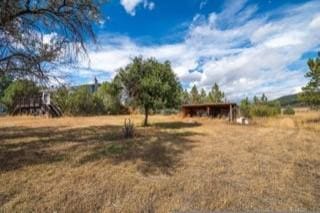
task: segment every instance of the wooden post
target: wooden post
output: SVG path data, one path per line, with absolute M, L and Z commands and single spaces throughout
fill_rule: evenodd
M 233 111 L 232 104 L 230 104 L 229 117 L 229 122 L 233 121 Z

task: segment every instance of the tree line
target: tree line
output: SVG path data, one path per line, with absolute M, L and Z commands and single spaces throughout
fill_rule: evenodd
M 225 101 L 225 95 L 223 91 L 221 91 L 217 83 L 214 83 L 214 84 L 208 94 L 206 92 L 203 88 L 199 91 L 196 85 L 195 86 L 194 84 L 189 93 L 186 89 L 182 92 L 181 96 L 181 100 L 183 104 L 194 104 L 213 103 L 221 103 Z
M 203 88 L 200 94 L 195 84 L 190 92 L 183 90 L 180 82 L 173 71 L 168 60 L 162 63 L 153 58 L 145 59 L 141 57 L 136 57 L 125 67 L 118 70 L 117 74 L 111 82 L 103 82 L 93 93 L 88 85 L 71 88 L 63 85 L 53 90 L 52 95 L 52 100 L 61 110 L 66 115 L 89 115 L 112 114 L 119 114 L 128 113 L 129 109 L 135 109 L 145 114 L 144 126 L 148 124 L 148 117 L 150 113 L 158 112 L 161 110 L 178 110 L 182 104 L 196 104 L 210 102 L 216 103 L 223 102 L 224 94 L 219 88 L 219 86 L 215 83 L 211 90 L 207 95 Z M 0 100 L 5 105 L 9 112 L 13 111 L 15 100 L 20 97 L 29 97 L 33 95 L 39 94 L 42 88 L 33 81 L 25 79 L 19 80 L 14 80 L 14 78 L 7 77 L 1 79 L 2 85 Z
M 111 82 L 103 82 L 95 92 L 90 91 L 89 87 L 84 85 L 73 89 L 65 86 L 61 86 L 53 91 L 52 97 L 54 101 L 66 115 L 88 115 L 111 114 L 119 114 L 128 113 L 129 109 L 135 109 L 144 113 L 145 117 L 144 124 L 148 125 L 148 114 L 167 109 L 177 109 L 183 104 L 221 103 L 225 101 L 225 94 L 215 82 L 208 94 L 204 89 L 199 90 L 195 84 L 190 91 L 183 90 L 180 82 L 174 73 L 168 61 L 162 63 L 153 58 L 145 59 L 141 57 L 136 57 L 125 67 L 118 70 L 117 74 Z M 6 106 L 9 112 L 13 110 L 14 102 L 17 97 L 24 97 L 39 93 L 41 89 L 36 82 L 26 79 L 15 79 L 12 75 L 7 75 L 0 78 L 0 103 Z M 254 96 L 251 101 L 247 98 L 243 99 L 240 103 L 241 114 L 246 117 L 263 116 L 274 116 L 281 113 L 281 106 L 279 101 L 269 101 L 265 94 L 260 97 Z M 320 104 L 319 98 L 320 70 L 320 53 L 316 59 L 310 59 L 308 63 L 310 69 L 305 76 L 311 79 L 309 83 L 303 88 L 299 98 L 313 108 L 318 108 Z M 288 108 L 283 111 L 288 114 L 294 114 L 293 109 Z

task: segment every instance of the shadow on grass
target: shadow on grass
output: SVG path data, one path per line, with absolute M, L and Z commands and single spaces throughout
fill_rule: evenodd
M 201 126 L 201 124 L 197 122 L 188 123 L 186 122 L 157 122 L 159 123 L 154 123 L 153 126 L 165 129 L 175 129 L 190 128 L 197 127 Z
M 134 139 L 126 140 L 122 142 L 115 142 L 108 144 L 100 144 L 95 147 L 90 154 L 86 156 L 79 161 L 80 165 L 100 159 L 110 159 L 113 164 L 118 164 L 124 162 L 131 161 L 137 165 L 137 170 L 146 175 L 151 175 L 162 174 L 171 175 L 181 164 L 182 154 L 191 149 L 195 146 L 195 142 L 190 137 L 198 134 L 197 133 L 187 132 L 179 133 L 157 132 L 143 136 L 141 135 Z
M 65 128 L 47 127 L 37 128 L 15 127 L 0 128 L 0 171 L 9 171 L 32 165 L 59 163 L 66 163 L 78 166 L 91 162 L 105 159 L 109 159 L 115 165 L 123 162 L 130 161 L 137 165 L 137 170 L 146 175 L 160 173 L 170 175 L 176 168 L 180 166 L 182 154 L 191 149 L 195 145 L 192 136 L 198 134 L 189 131 L 181 132 L 173 132 L 161 131 L 161 129 L 170 127 L 177 128 L 178 123 L 169 124 L 161 123 L 162 127 L 158 128 L 150 127 L 146 129 L 142 128 L 137 129 L 136 138 L 127 140 L 122 137 L 121 126 L 110 125 L 104 126 L 93 126 L 82 128 Z M 196 126 L 187 126 L 191 128 Z
M 305 122 L 308 123 L 320 123 L 320 117 L 318 118 L 309 119 Z
M 12 127 L 0 128 L 0 171 L 8 171 L 18 169 L 25 166 L 40 164 L 48 164 L 63 161 L 73 152 L 74 152 L 81 147 L 88 147 L 96 142 L 118 140 L 121 134 L 116 131 L 120 128 L 117 126 L 101 126 L 97 127 L 92 127 L 67 129 L 51 127 L 32 128 L 20 127 Z

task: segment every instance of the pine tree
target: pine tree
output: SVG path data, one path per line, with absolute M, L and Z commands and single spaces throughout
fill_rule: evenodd
M 263 93 L 260 100 L 261 100 L 261 103 L 266 104 L 268 101 L 267 96 Z
M 182 104 L 190 104 L 191 103 L 190 96 L 187 90 L 185 89 L 186 90 L 182 91 L 181 96 L 181 100 Z
M 200 102 L 202 103 L 206 103 L 207 101 L 207 96 L 206 92 L 202 87 L 200 95 Z
M 302 88 L 302 92 L 299 98 L 309 106 L 317 108 L 320 106 L 320 51 L 315 59 L 309 59 L 308 64 L 309 70 L 305 75 L 305 77 L 310 78 L 310 80 L 305 87 Z
M 253 99 L 254 104 L 256 105 L 260 103 L 260 101 L 258 97 L 256 96 L 254 96 Z
M 200 96 L 197 88 L 196 85 L 194 85 L 191 90 L 190 93 L 191 103 L 194 104 L 198 104 L 200 101 Z
M 209 100 L 214 103 L 222 103 L 225 96 L 223 92 L 220 89 L 217 83 L 215 83 L 212 88 L 210 92 L 209 93 Z

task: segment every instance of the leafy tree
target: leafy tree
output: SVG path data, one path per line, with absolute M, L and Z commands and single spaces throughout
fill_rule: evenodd
M 225 96 L 224 94 L 220 89 L 217 83 L 215 83 L 212 88 L 211 91 L 210 90 L 208 97 L 209 95 L 209 100 L 214 103 L 219 103 L 223 102 L 223 100 Z
M 118 75 L 124 87 L 125 91 L 124 91 L 130 100 L 130 103 L 139 106 L 143 108 L 145 113 L 144 126 L 148 125 L 148 116 L 151 109 L 155 109 L 157 107 L 168 107 L 166 108 L 174 107 L 178 105 L 180 100 L 181 86 L 176 76 L 172 70 L 169 62 L 167 61 L 163 63 L 158 62 L 156 59 L 152 58 L 145 60 L 141 57 L 135 57 L 132 62 L 123 69 L 119 71 Z
M 85 42 L 89 39 L 95 41 L 95 34 L 93 30 L 93 24 L 98 23 L 101 19 L 100 8 L 103 1 L 97 0 L 1 0 L 0 5 L 0 76 L 8 75 L 10 74 L 17 77 L 25 77 L 27 76 L 39 79 L 47 79 L 49 70 L 54 69 L 56 64 L 66 64 L 75 61 L 79 53 L 86 53 Z
M 318 108 L 320 105 L 320 51 L 315 59 L 309 59 L 308 62 L 309 71 L 304 75 L 308 78 L 310 78 L 310 80 L 305 87 L 302 88 L 302 92 L 299 98 L 309 106 Z
M 111 114 L 118 114 L 122 112 L 124 108 L 124 107 L 121 102 L 121 98 L 122 88 L 120 80 L 118 76 L 116 76 L 112 82 L 106 82 L 102 83 L 97 92 L 97 96 L 101 98 L 103 101 L 106 111 Z
M 250 112 L 251 108 L 251 104 L 247 96 L 246 98 L 241 101 L 240 104 L 240 108 L 241 114 L 245 117 L 250 118 L 251 116 Z
M 202 87 L 200 95 L 200 103 L 206 103 L 207 101 L 207 96 L 206 92 Z
M 0 100 L 3 97 L 4 93 L 4 92 L 9 85 L 13 82 L 13 78 L 10 76 L 4 76 L 0 77 Z
M 39 93 L 39 87 L 33 81 L 27 80 L 16 80 L 8 86 L 4 92 L 4 96 L 2 98 L 2 104 L 3 102 L 11 113 L 13 111 L 14 103 L 17 98 L 30 96 L 35 95 Z
M 100 114 L 104 113 L 104 107 L 102 99 L 100 98 L 96 95 L 92 94 L 87 86 L 82 86 L 70 94 L 68 101 L 68 112 L 73 115 L 85 115 Z
M 200 96 L 197 88 L 196 85 L 194 85 L 191 90 L 190 93 L 190 97 L 192 105 L 193 104 L 198 104 L 200 101 Z

